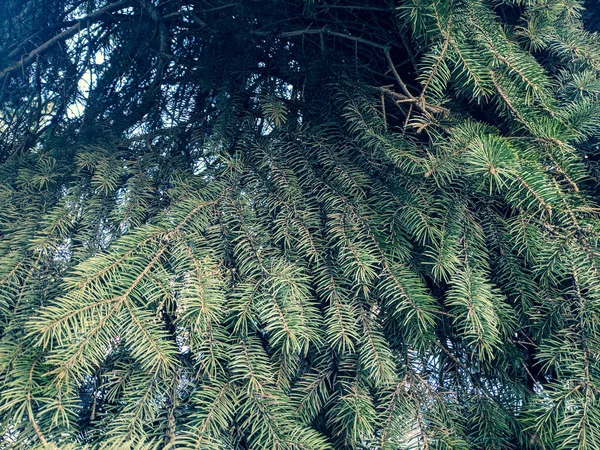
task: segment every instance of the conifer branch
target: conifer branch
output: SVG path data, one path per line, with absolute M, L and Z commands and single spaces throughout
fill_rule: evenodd
M 49 6 L 33 0 L 9 0 L 0 17 L 0 54 L 5 56 L 0 107 L 0 277 L 0 430 L 7 446 L 76 448 L 226 448 L 330 450 L 408 446 L 461 448 L 598 447 L 600 380 L 594 350 L 600 340 L 600 211 L 596 186 L 600 108 L 600 46 L 592 18 L 600 9 L 589 2 L 553 3 L 550 8 L 522 1 L 515 7 L 482 0 L 453 2 L 396 0 L 308 2 L 300 1 L 100 1 L 91 11 L 84 0 Z
M 68 28 L 37 47 L 24 56 L 17 62 L 5 68 L 0 71 L 0 81 L 13 71 L 26 67 L 33 62 L 42 54 L 60 42 L 69 38 L 101 19 L 103 15 L 120 10 L 130 5 L 131 0 L 121 0 L 114 3 L 111 3 L 78 20 Z

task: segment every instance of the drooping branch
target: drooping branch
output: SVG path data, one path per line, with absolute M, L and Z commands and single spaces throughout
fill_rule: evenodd
M 131 0 L 123 0 L 107 5 L 84 17 L 75 21 L 75 23 L 31 51 L 27 54 L 22 56 L 20 60 L 7 67 L 0 71 L 0 80 L 4 79 L 7 75 L 18 69 L 23 68 L 34 62 L 36 58 L 57 44 L 73 36 L 82 30 L 87 28 L 94 23 L 101 19 L 103 15 L 125 8 L 131 4 Z

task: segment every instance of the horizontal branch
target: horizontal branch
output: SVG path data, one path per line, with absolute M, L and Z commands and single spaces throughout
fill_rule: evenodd
M 359 37 L 335 31 L 330 30 L 326 27 L 322 28 L 314 29 L 309 28 L 302 30 L 289 31 L 277 34 L 277 36 L 285 38 L 306 35 L 334 36 L 371 46 L 386 51 L 388 51 L 392 44 L 383 44 L 379 43 Z M 252 33 L 261 36 L 267 36 L 271 34 L 270 32 L 262 32 L 256 31 Z
M 390 7 L 365 6 L 355 5 L 335 5 L 323 3 L 316 6 L 320 9 L 338 9 L 361 10 L 370 11 L 391 12 L 396 10 Z

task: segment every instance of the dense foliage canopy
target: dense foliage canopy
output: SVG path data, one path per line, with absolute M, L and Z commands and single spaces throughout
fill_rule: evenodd
M 0 449 L 208 449 L 213 450 L 600 449 L 600 36 L 600 10 L 594 1 L 558 0 L 5 0 L 0 2 Z

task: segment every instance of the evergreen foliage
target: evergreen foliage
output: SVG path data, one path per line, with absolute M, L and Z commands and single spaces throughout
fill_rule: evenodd
M 600 45 L 599 5 L 575 0 L 59 0 L 3 0 L 0 13 L 0 449 L 392 450 L 407 449 L 505 450 L 600 450 Z

